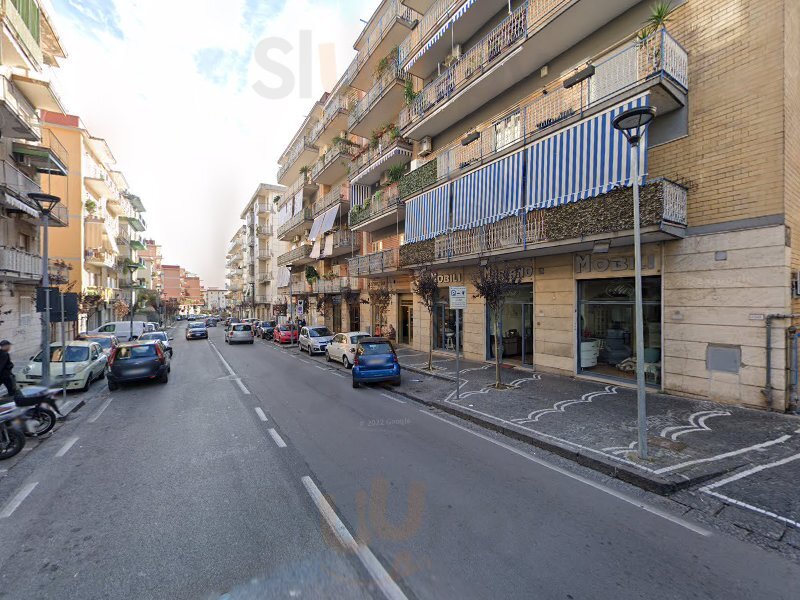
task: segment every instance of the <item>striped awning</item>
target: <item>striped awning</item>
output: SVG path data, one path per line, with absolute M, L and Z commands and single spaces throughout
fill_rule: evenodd
M 453 190 L 453 229 L 467 229 L 494 222 L 515 214 L 521 210 L 523 205 L 522 183 L 523 167 L 523 150 L 470 173 L 454 182 Z
M 624 135 L 613 127 L 612 120 L 620 113 L 631 108 L 649 105 L 649 95 L 645 94 L 537 142 L 526 150 L 527 165 L 526 210 L 549 208 L 601 195 L 619 187 L 632 186 L 632 151 Z M 648 137 L 646 132 L 639 145 L 642 185 L 646 179 Z
M 38 211 L 24 202 L 6 193 L 1 195 L 0 196 L 0 203 L 5 206 L 13 210 L 18 210 L 38 219 L 40 216 Z
M 423 55 L 435 45 L 453 25 L 459 19 L 463 16 L 466 12 L 477 0 L 467 0 L 431 37 L 428 41 L 414 56 L 407 64 L 405 68 L 410 69 L 413 64 Z
M 351 180 L 356 183 L 364 178 L 371 173 L 373 173 L 389 160 L 398 157 L 409 157 L 413 154 L 411 151 L 405 148 L 395 147 L 390 151 L 385 153 L 376 160 L 369 164 L 369 166 Z
M 450 184 L 446 184 L 418 196 L 406 202 L 405 231 L 405 243 L 413 243 L 433 238 L 446 232 L 449 226 L 450 190 Z
M 370 191 L 370 187 L 363 185 L 357 185 L 353 184 L 355 185 L 351 185 L 351 190 L 350 197 L 352 206 L 359 206 L 363 205 L 364 201 L 371 196 Z

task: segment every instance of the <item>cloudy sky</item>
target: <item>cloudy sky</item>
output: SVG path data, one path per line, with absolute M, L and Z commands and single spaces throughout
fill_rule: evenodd
M 146 204 L 148 233 L 163 245 L 165 261 L 180 264 L 200 275 L 207 286 L 223 286 L 226 244 L 238 226 L 240 212 L 260 182 L 273 183 L 276 179 L 278 158 L 313 103 L 333 82 L 328 69 L 320 69 L 320 54 L 324 54 L 328 65 L 333 55 L 337 77 L 348 66 L 355 53 L 351 45 L 379 0 L 102 0 L 49 0 L 51 16 L 69 56 L 54 76 L 68 111 L 81 117 L 93 135 L 107 139 L 132 189 Z

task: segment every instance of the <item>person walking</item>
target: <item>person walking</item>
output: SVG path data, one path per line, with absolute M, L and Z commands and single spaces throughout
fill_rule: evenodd
M 0 343 L 0 384 L 4 385 L 9 396 L 17 396 L 18 390 L 13 372 L 14 365 L 10 358 L 11 342 L 3 339 Z

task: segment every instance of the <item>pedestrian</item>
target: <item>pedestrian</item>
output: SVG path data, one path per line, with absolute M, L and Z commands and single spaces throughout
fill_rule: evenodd
M 0 343 L 0 384 L 4 385 L 9 396 L 16 396 L 19 392 L 13 372 L 14 365 L 10 358 L 11 342 L 3 339 Z

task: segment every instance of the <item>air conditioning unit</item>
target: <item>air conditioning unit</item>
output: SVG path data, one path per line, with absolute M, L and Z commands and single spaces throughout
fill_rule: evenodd
M 429 135 L 420 140 L 419 155 L 423 157 L 430 155 L 432 151 L 432 139 Z

